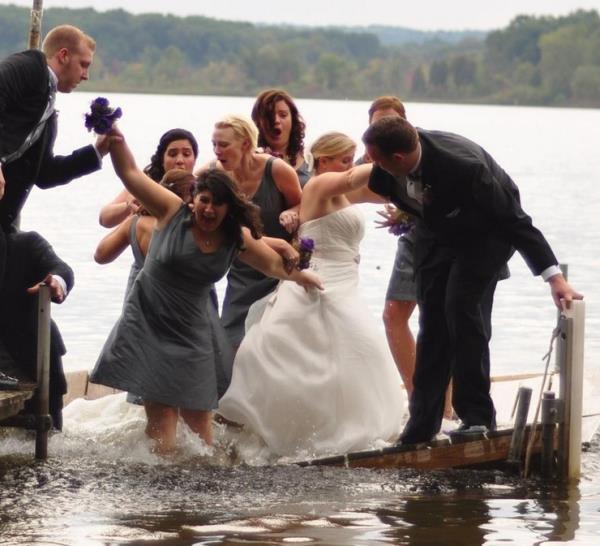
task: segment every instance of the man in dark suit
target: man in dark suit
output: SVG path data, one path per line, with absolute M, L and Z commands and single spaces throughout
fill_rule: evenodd
M 0 229 L 0 370 L 10 376 L 15 376 L 22 380 L 32 381 L 36 378 L 37 356 L 36 348 L 37 334 L 37 295 L 40 283 L 45 282 L 50 288 L 52 301 L 61 304 L 73 286 L 74 278 L 72 269 L 56 255 L 48 242 L 36 232 L 19 232 L 6 234 Z M 66 351 L 62 338 L 56 324 L 52 320 L 50 338 L 50 375 L 49 379 L 50 395 L 50 410 L 54 428 L 60 430 L 62 426 L 62 397 L 66 390 L 66 380 L 63 372 L 62 357 Z M 29 401 L 25 408 L 26 413 L 33 411 Z
M 85 146 L 66 156 L 55 156 L 52 152 L 57 131 L 57 115 L 54 106 L 56 92 L 70 93 L 82 80 L 87 80 L 95 49 L 95 41 L 76 27 L 63 25 L 50 30 L 43 43 L 42 51 L 30 50 L 13 54 L 0 62 L 0 225 L 5 231 L 14 229 L 14 223 L 33 185 L 43 189 L 68 183 L 73 179 L 97 170 L 101 167 L 101 159 L 108 151 L 107 137 L 99 137 L 94 145 Z
M 348 173 L 348 184 L 354 188 L 368 188 L 416 217 L 415 264 L 420 321 L 413 395 L 410 401 L 410 418 L 401 436 L 402 443 L 428 442 L 439 430 L 442 418 L 445 390 L 451 376 L 453 380 L 453 407 L 463 423 L 461 430 L 477 432 L 495 427 L 495 411 L 490 395 L 489 330 L 482 307 L 495 286 L 499 272 L 515 249 L 521 253 L 534 275 L 540 275 L 549 283 L 556 306 L 584 297 L 571 288 L 562 275 L 550 246 L 520 205 L 518 188 L 512 180 L 482 147 L 460 136 L 449 133 L 416 129 L 406 120 L 398 117 L 386 117 L 371 125 L 362 137 L 373 163 L 373 168 L 357 167 Z

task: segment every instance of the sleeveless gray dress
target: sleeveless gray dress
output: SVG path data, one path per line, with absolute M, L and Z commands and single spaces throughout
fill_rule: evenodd
M 134 260 L 130 268 L 130 271 L 127 282 L 124 301 L 126 301 L 135 280 L 144 265 L 145 258 L 138 243 L 136 233 L 136 226 L 140 216 L 134 216 L 130 225 L 128 237 Z
M 139 218 L 139 216 L 133 216 L 130 226 L 128 237 L 134 260 L 134 261 L 131 265 L 126 287 L 124 302 L 124 305 L 136 279 L 143 266 L 145 259 L 138 242 L 136 234 L 136 229 Z M 138 405 L 143 405 L 143 400 L 142 398 L 131 393 L 128 393 L 126 398 L 127 402 Z
M 154 233 L 143 268 L 137 277 L 125 303 L 122 315 L 109 336 L 91 375 L 91 381 L 130 392 L 146 400 L 193 410 L 211 410 L 217 406 L 219 376 L 223 370 L 231 369 L 232 352 L 226 345 L 219 346 L 210 310 L 215 308 L 209 300 L 211 286 L 225 274 L 237 252 L 235 246 L 224 244 L 213 253 L 204 253 L 197 247 L 189 226 L 191 214 L 187 206 L 183 205 L 165 228 Z
M 239 346 L 244 335 L 244 324 L 249 307 L 256 301 L 262 298 L 274 290 L 280 280 L 268 277 L 237 259 L 233 263 L 227 276 L 227 286 L 224 298 L 221 316 L 221 320 L 231 344 L 235 347 Z M 292 236 L 279 224 L 279 214 L 288 208 L 284 196 L 278 189 L 273 179 L 272 172 L 272 164 L 275 158 L 270 158 L 267 162 L 260 184 L 252 199 L 253 203 L 260 207 L 260 214 L 263 224 L 263 233 L 267 236 L 280 238 L 290 241 Z

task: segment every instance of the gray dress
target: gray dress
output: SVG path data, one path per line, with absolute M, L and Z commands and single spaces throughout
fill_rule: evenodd
M 137 239 L 136 230 L 139 218 L 136 214 L 132 219 L 129 230 L 128 237 L 134 260 L 134 261 L 131 265 L 126 287 L 124 301 L 124 305 L 136 279 L 144 264 L 145 258 L 140 247 Z M 131 393 L 128 393 L 126 398 L 127 402 L 138 405 L 143 405 L 143 400 L 142 398 Z
M 231 368 L 231 352 L 215 345 L 214 324 L 211 324 L 209 297 L 211 286 L 225 274 L 237 251 L 233 244 L 224 244 L 213 253 L 204 253 L 197 247 L 189 226 L 191 211 L 183 205 L 164 229 L 154 232 L 143 269 L 137 277 L 125 304 L 122 315 L 110 334 L 91 375 L 91 381 L 136 394 L 145 400 L 193 410 L 211 410 L 217 406 L 219 369 Z
M 302 189 L 311 177 L 311 172 L 308 163 L 304 160 L 301 165 L 295 167 L 296 173 L 299 179 L 300 184 Z
M 144 264 L 145 258 L 138 243 L 136 233 L 136 229 L 139 216 L 133 216 L 130 226 L 128 237 L 134 260 L 130 268 L 130 271 L 127 282 L 124 301 L 126 301 L 127 297 L 129 294 L 136 278 Z
M 274 290 L 279 281 L 266 276 L 237 259 L 233 263 L 227 276 L 227 286 L 224 298 L 221 319 L 231 344 L 235 347 L 239 346 L 244 336 L 244 324 L 249 307 L 256 301 L 262 298 Z M 261 210 L 260 214 L 263 224 L 263 231 L 265 236 L 276 237 L 291 241 L 291 235 L 279 224 L 279 214 L 288 208 L 284 196 L 277 187 L 272 177 L 272 164 L 275 158 L 270 158 L 267 162 L 260 184 L 252 200 Z

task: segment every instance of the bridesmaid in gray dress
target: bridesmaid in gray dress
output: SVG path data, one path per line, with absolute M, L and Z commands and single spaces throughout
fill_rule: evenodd
M 115 260 L 127 247 L 131 247 L 134 260 L 133 267 L 137 269 L 136 276 L 130 277 L 127 293 L 128 294 L 138 273 L 142 269 L 156 224 L 156 220 L 142 206 L 133 216 L 129 217 L 102 239 L 98 245 L 94 255 L 95 261 L 101 264 L 106 264 Z M 231 346 L 221 325 L 216 306 L 211 298 L 208 302 L 208 308 L 213 346 L 218 353 L 220 365 L 216 368 L 218 392 L 219 397 L 223 395 L 231 381 L 233 355 Z M 186 203 L 190 203 L 192 187 L 196 180 L 191 172 L 176 168 L 168 171 L 163 177 L 159 184 L 173 192 Z M 127 402 L 143 405 L 143 399 L 128 392 Z
M 149 163 L 144 169 L 145 174 L 158 183 L 170 169 L 180 169 L 192 173 L 198 154 L 198 143 L 191 132 L 181 128 L 175 128 L 167 131 L 160 137 L 158 145 Z M 110 228 L 116 227 L 136 213 L 139 205 L 128 190 L 124 189 L 100 210 L 99 222 L 103 227 Z M 131 266 L 125 291 L 125 299 L 137 275 L 141 269 L 144 260 L 135 257 L 134 250 L 134 261 Z M 216 298 L 216 291 L 213 296 Z
M 258 95 L 252 110 L 252 118 L 259 130 L 259 138 L 258 143 L 267 153 L 283 159 L 295 169 L 302 187 L 306 184 L 311 175 L 310 169 L 304 155 L 305 123 L 292 97 L 282 89 L 265 89 Z
M 288 242 L 297 227 L 298 211 L 286 210 L 299 204 L 301 195 L 301 188 L 295 171 L 282 160 L 256 151 L 258 130 L 251 120 L 241 116 L 231 115 L 217 122 L 213 134 L 213 146 L 217 161 L 202 167 L 199 173 L 213 166 L 226 170 L 236 184 L 239 191 L 259 207 L 265 242 L 281 255 L 289 271 L 297 264 L 298 254 Z M 222 309 L 221 319 L 230 341 L 234 348 L 238 347 L 244 335 L 244 324 L 249 307 L 256 301 L 273 291 L 278 281 L 265 276 L 236 258 L 227 276 L 227 286 Z
M 117 173 L 130 193 L 156 218 L 157 224 L 143 268 L 135 281 L 120 318 L 108 338 L 91 375 L 92 382 L 131 392 L 143 398 L 147 421 L 146 434 L 157 441 L 156 450 L 163 454 L 174 449 L 179 415 L 208 444 L 212 444 L 212 410 L 217 406 L 217 385 L 216 370 L 218 357 L 212 345 L 207 304 L 211 285 L 223 276 L 236 256 L 270 276 L 293 280 L 306 287 L 321 287 L 319 279 L 313 273 L 295 270 L 289 274 L 284 270 L 280 257 L 259 238 L 256 208 L 241 197 L 226 174 L 216 169 L 205 171 L 194 187 L 192 204 L 188 206 L 182 199 L 159 185 L 138 169 L 119 129 L 113 128 L 110 134 L 112 159 Z

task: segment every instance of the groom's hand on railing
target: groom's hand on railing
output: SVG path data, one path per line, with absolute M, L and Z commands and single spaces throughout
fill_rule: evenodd
M 560 310 L 565 309 L 569 309 L 573 300 L 582 300 L 584 295 L 576 291 L 571 287 L 562 274 L 552 275 L 548 280 L 550 287 L 553 300 L 556 306 Z
M 37 294 L 39 291 L 41 285 L 43 284 L 47 285 L 50 289 L 50 293 L 51 299 L 54 303 L 62 303 L 66 296 L 64 284 L 64 281 L 61 283 L 56 276 L 49 274 L 44 278 L 44 280 L 27 289 L 28 294 Z

